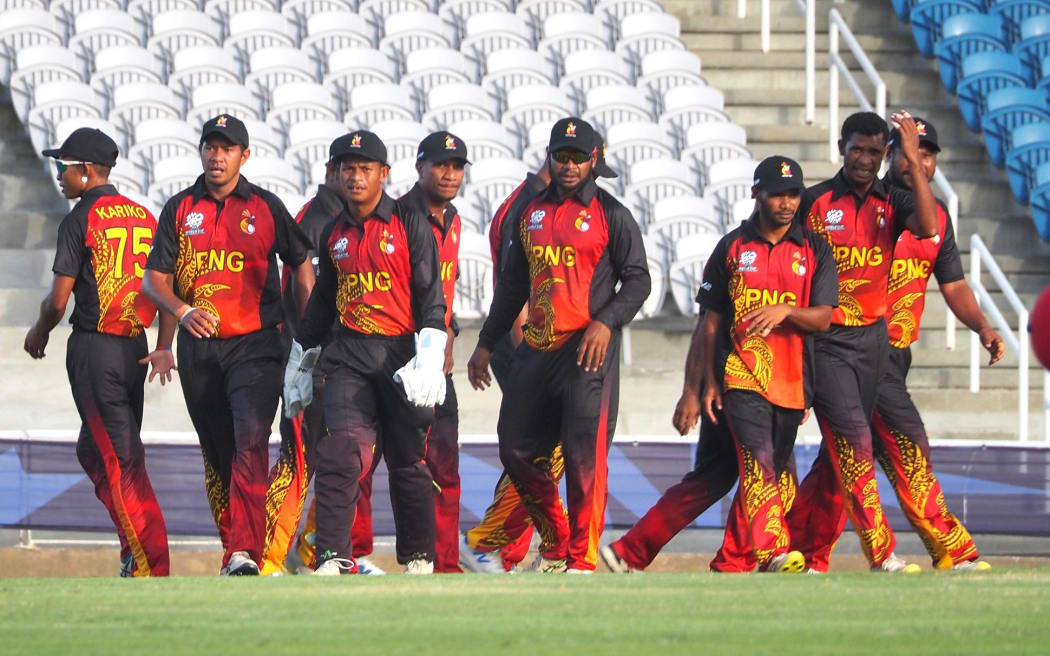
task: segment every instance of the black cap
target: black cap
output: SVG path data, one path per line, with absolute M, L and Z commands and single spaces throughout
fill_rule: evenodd
M 763 160 L 755 169 L 753 185 L 760 191 L 775 193 L 792 189 L 804 190 L 805 186 L 802 169 L 799 164 L 790 158 L 774 155 Z
M 469 164 L 466 145 L 460 138 L 448 132 L 441 131 L 430 134 L 421 141 L 418 147 L 416 161 L 442 162 L 457 159 Z
M 111 167 L 115 165 L 119 152 L 116 143 L 107 135 L 99 129 L 83 127 L 73 131 L 58 149 L 50 149 L 42 151 L 43 156 L 58 159 L 69 157 L 79 161 L 93 163 Z
M 939 146 L 937 132 L 933 124 L 920 117 L 913 117 L 919 134 L 919 141 L 920 145 L 924 145 L 935 153 L 939 153 L 941 149 Z M 892 146 L 896 144 L 899 146 L 900 138 L 900 133 L 899 129 L 895 128 L 891 131 L 889 144 Z
M 564 149 L 572 149 L 590 154 L 595 149 L 596 145 L 593 127 L 586 121 L 577 117 L 570 117 L 557 121 L 554 125 L 551 132 L 548 148 L 551 153 Z
M 249 137 L 247 129 L 243 122 L 229 114 L 220 114 L 204 123 L 201 134 L 201 143 L 204 143 L 208 136 L 215 134 L 221 135 L 235 145 L 239 145 L 245 148 L 249 148 Z
M 355 156 L 379 162 L 385 166 L 389 165 L 387 161 L 387 150 L 385 144 L 375 133 L 365 130 L 356 130 L 349 133 L 345 141 L 338 139 L 334 141 L 330 150 L 330 159 L 335 160 L 348 156 Z
M 594 140 L 597 145 L 598 153 L 598 158 L 594 170 L 596 175 L 600 177 L 611 178 L 618 178 L 618 173 L 607 164 L 605 156 L 606 145 L 602 134 L 594 130 Z
M 334 163 L 337 159 L 349 146 L 351 139 L 350 133 L 341 135 L 332 141 L 329 148 L 329 158 L 328 163 Z

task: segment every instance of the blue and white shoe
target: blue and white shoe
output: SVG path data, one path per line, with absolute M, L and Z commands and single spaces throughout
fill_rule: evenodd
M 359 575 L 382 576 L 386 575 L 386 572 L 367 557 L 362 557 L 355 559 L 357 564 L 357 572 Z
M 459 563 L 467 571 L 483 574 L 506 574 L 498 551 L 483 551 L 472 549 L 464 535 L 459 543 Z

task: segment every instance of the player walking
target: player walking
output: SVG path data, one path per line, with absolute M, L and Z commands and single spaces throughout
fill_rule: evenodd
M 651 283 L 639 228 L 628 210 L 594 183 L 591 173 L 599 153 L 591 126 L 577 117 L 559 120 L 553 127 L 549 147 L 552 186 L 528 206 L 510 234 L 512 243 L 491 309 L 467 369 L 473 387 L 482 389 L 491 383 L 488 366 L 495 343 L 508 332 L 526 300 L 530 304 L 523 342 L 515 353 L 514 373 L 502 399 L 498 429 L 501 459 L 541 537 L 541 555 L 536 566 L 542 571 L 591 572 L 595 566 L 606 501 L 607 453 L 618 400 L 618 364 L 620 328 L 634 317 L 649 293 Z M 564 454 L 569 512 L 566 519 L 547 461 L 560 440 Z
M 142 287 L 161 309 L 174 313 L 181 327 L 178 356 L 183 392 L 204 455 L 206 491 L 224 549 L 222 575 L 258 575 L 268 531 L 267 510 L 268 440 L 280 392 L 281 367 L 285 356 L 277 326 L 283 321 L 277 256 L 294 270 L 294 291 L 302 309 L 314 282 L 313 268 L 305 263 L 310 245 L 277 196 L 250 183 L 239 171 L 250 155 L 248 133 L 243 123 L 231 115 L 219 115 L 203 124 L 200 147 L 203 174 L 193 185 L 172 197 L 164 207 Z
M 74 399 L 82 424 L 77 444 L 78 458 L 115 525 L 121 548 L 121 576 L 168 576 L 169 556 L 165 523 L 148 476 L 140 433 L 143 414 L 143 388 L 148 363 L 153 365 L 150 381 L 159 374 L 161 384 L 171 380 L 174 360 L 170 350 L 176 320 L 162 312 L 156 350 L 149 352 L 144 328 L 149 327 L 158 310 L 141 292 L 143 269 L 154 235 L 157 221 L 147 209 L 119 194 L 107 178 L 118 157 L 118 148 L 110 137 L 97 129 L 78 128 L 57 149 L 43 150 L 43 155 L 55 159 L 60 188 L 67 199 L 80 199 L 59 225 L 51 291 L 41 304 L 38 320 L 26 335 L 24 349 L 34 358 L 43 358 L 51 330 L 62 320 L 70 294 L 76 298 L 67 349 L 66 367 Z

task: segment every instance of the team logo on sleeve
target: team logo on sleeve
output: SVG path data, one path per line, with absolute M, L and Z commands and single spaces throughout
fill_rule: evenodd
M 333 244 L 331 251 L 332 259 L 336 261 L 343 259 L 349 256 L 348 249 L 349 242 L 347 237 L 342 237 Z
M 256 217 L 247 209 L 245 209 L 242 214 L 240 225 L 242 232 L 249 235 L 254 235 L 256 231 Z
M 757 253 L 752 250 L 746 250 L 741 253 L 740 257 L 738 270 L 742 272 L 757 272 L 758 268 L 754 265 L 757 259 Z
M 543 226 L 542 222 L 545 217 L 546 213 L 544 210 L 536 210 L 530 215 L 529 224 L 526 229 L 529 231 L 542 230 Z
M 204 217 L 203 213 L 199 212 L 191 212 L 186 216 L 184 224 L 184 231 L 186 235 L 191 236 L 199 235 L 204 233 L 203 225 Z
M 574 223 L 576 229 L 582 232 L 587 232 L 589 229 L 589 222 L 591 218 L 590 214 L 589 214 L 586 209 L 580 212 Z
M 393 235 L 384 229 L 384 230 L 379 243 L 380 249 L 384 254 L 390 255 L 394 253 L 395 249 Z
M 825 216 L 824 223 L 825 230 L 830 231 L 839 231 L 847 229 L 842 223 L 844 214 L 842 210 L 836 209 L 829 209 Z
M 455 150 L 457 146 L 454 138 L 450 135 L 446 135 L 444 143 L 446 150 Z
M 806 261 L 806 257 L 802 255 L 798 250 L 793 255 L 793 261 L 791 267 L 794 273 L 801 276 L 805 275 L 807 270 L 805 265 Z

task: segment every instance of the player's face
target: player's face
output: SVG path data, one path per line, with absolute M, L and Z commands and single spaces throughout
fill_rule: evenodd
M 214 135 L 208 137 L 200 147 L 201 159 L 206 182 L 213 187 L 223 187 L 236 179 L 242 166 L 247 160 L 250 154 L 249 150 L 233 143 L 221 136 Z
M 465 173 L 465 161 L 458 159 L 441 162 L 420 161 L 417 165 L 420 183 L 428 197 L 448 202 L 456 197 L 463 182 Z
M 573 149 L 562 149 L 549 154 L 551 178 L 563 191 L 571 192 L 578 188 L 590 175 L 596 160 L 596 154 L 592 152 L 589 156 L 584 152 Z
M 346 157 L 339 162 L 339 178 L 340 192 L 344 199 L 355 205 L 365 206 L 378 201 L 382 193 L 382 187 L 389 172 L 389 168 L 376 161 L 353 157 Z
M 846 178 L 855 187 L 866 187 L 874 182 L 886 153 L 886 143 L 883 135 L 865 135 L 853 133 L 846 142 L 839 141 L 840 152 L 843 156 L 843 166 Z
M 759 191 L 754 195 L 758 201 L 760 214 L 762 218 L 769 221 L 776 227 L 782 227 L 789 224 L 793 221 L 801 200 L 800 189 L 790 189 L 773 193 L 765 191 Z
M 82 178 L 87 175 L 87 168 L 85 164 L 79 162 L 75 162 L 72 158 L 67 157 L 55 161 L 57 172 L 57 178 L 60 189 L 66 199 L 71 199 L 79 197 L 84 191 L 85 184 Z
M 910 189 L 914 186 L 909 172 L 910 166 L 900 147 L 891 151 L 890 160 L 891 174 L 896 183 Z M 932 179 L 936 171 L 937 161 L 937 153 L 927 145 L 920 143 L 919 150 L 920 159 L 919 164 L 928 181 Z

